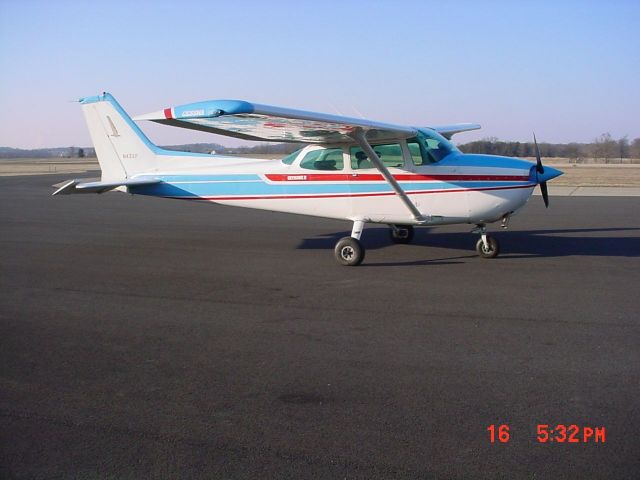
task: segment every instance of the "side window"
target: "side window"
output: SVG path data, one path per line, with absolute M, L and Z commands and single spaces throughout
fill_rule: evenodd
M 442 137 L 438 138 L 434 136 L 432 138 L 428 137 L 421 132 L 419 132 L 418 136 L 407 140 L 407 145 L 411 154 L 414 165 L 419 166 L 438 162 L 451 153 L 453 149 L 449 143 Z
M 420 145 L 415 141 L 410 140 L 407 142 L 407 146 L 410 152 L 412 160 L 415 166 L 420 166 L 424 164 L 423 158 L 421 152 Z
M 327 170 L 334 171 L 343 169 L 343 154 L 342 149 L 338 148 L 339 149 L 322 149 L 314 150 L 306 154 L 300 164 L 301 168 L 312 170 Z
M 395 143 L 396 144 L 376 145 L 373 148 L 382 162 L 388 167 L 404 167 L 404 160 L 401 148 L 399 144 Z M 375 168 L 372 162 L 362 150 L 360 147 L 353 147 L 350 149 L 351 161 L 352 170 Z
M 438 151 L 438 141 L 433 139 L 421 138 L 413 138 L 407 140 L 407 145 L 411 153 L 411 155 L 414 165 L 418 166 L 432 164 L 439 160 L 440 158 L 433 154 Z

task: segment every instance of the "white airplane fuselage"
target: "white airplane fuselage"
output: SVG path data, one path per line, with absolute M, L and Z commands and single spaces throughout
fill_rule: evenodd
M 366 222 L 397 224 L 419 224 L 399 198 L 376 169 L 351 169 L 350 162 L 344 161 L 344 168 L 338 171 L 312 170 L 301 168 L 300 163 L 307 153 L 324 147 L 310 146 L 302 150 L 290 165 L 278 160 L 266 160 L 206 155 L 172 157 L 168 155 L 158 162 L 157 168 L 132 178 L 157 178 L 161 182 L 151 185 L 128 187 L 130 193 L 189 200 L 202 200 L 227 205 L 350 220 L 360 219 Z M 421 213 L 433 217 L 429 224 L 447 224 L 464 223 L 481 224 L 494 222 L 517 211 L 528 201 L 536 184 L 535 164 L 515 158 L 465 154 L 454 152 L 436 164 L 413 166 L 408 158 L 403 168 L 388 168 Z

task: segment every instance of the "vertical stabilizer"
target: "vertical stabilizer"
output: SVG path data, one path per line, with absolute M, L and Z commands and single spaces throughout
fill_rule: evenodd
M 111 182 L 129 178 L 137 174 L 155 171 L 156 161 L 156 156 L 158 149 L 144 134 L 117 102 L 113 96 L 108 93 L 96 96 L 84 98 L 80 100 L 101 169 L 103 182 Z

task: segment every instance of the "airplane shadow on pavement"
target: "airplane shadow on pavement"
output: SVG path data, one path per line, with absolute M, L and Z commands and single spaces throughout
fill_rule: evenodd
M 498 259 L 503 258 L 557 257 L 566 256 L 599 256 L 636 257 L 640 256 L 640 235 L 629 233 L 640 232 L 640 228 L 595 228 L 518 231 L 513 230 L 488 232 L 500 242 L 501 253 Z M 470 254 L 455 258 L 475 257 L 475 244 L 479 236 L 469 232 L 441 232 L 424 227 L 415 229 L 415 235 L 412 245 L 419 246 L 467 251 Z M 394 245 L 385 226 L 365 228 L 361 239 L 366 249 L 371 250 L 385 248 Z M 350 235 L 350 231 L 341 231 L 304 239 L 297 248 L 302 249 L 332 249 L 340 238 Z M 432 260 L 418 263 L 431 263 Z M 453 258 L 449 257 L 441 260 L 450 260 Z

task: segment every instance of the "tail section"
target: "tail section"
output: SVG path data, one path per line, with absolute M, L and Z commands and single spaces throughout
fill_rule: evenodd
M 107 93 L 98 96 L 82 98 L 80 101 L 96 152 L 102 173 L 102 182 L 119 182 L 140 173 L 148 173 L 154 171 L 157 163 L 157 153 L 161 150 L 150 141 L 117 102 L 113 96 Z

